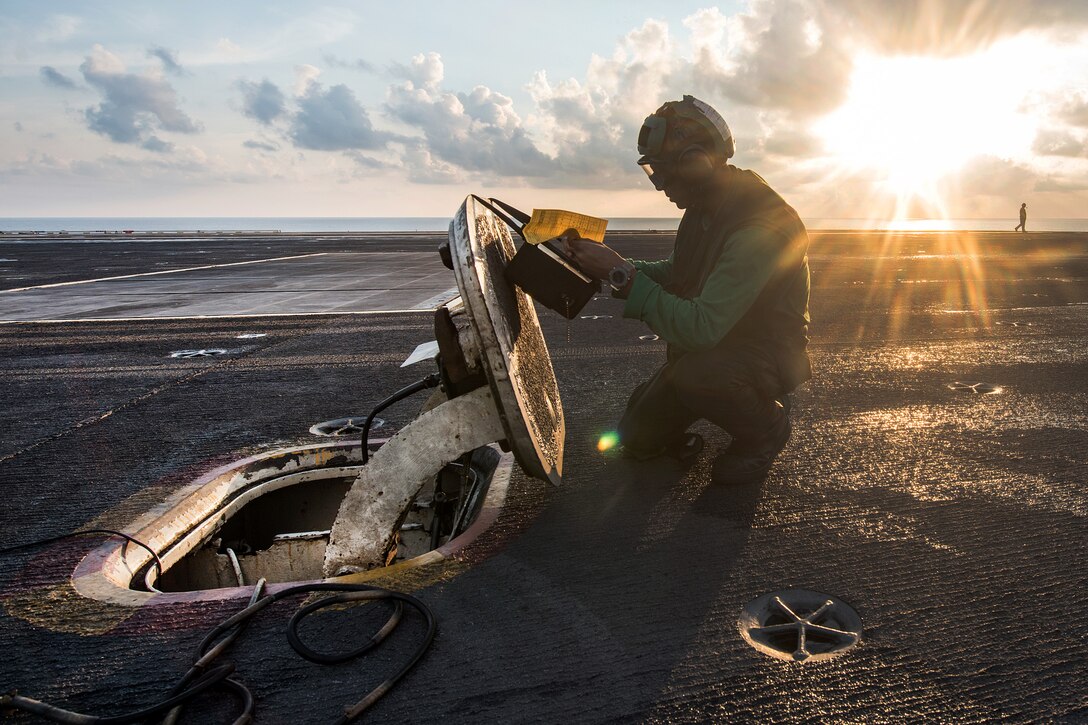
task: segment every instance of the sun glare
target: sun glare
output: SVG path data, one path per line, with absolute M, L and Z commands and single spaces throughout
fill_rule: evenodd
M 870 172 L 903 202 L 912 197 L 924 198 L 934 196 L 936 181 L 977 155 L 986 154 L 1012 159 L 1028 153 L 1035 125 L 1020 106 L 1020 99 L 1032 87 L 1022 44 L 993 47 L 985 53 L 958 58 L 858 56 L 847 101 L 819 124 L 816 130 L 830 153 L 838 157 L 845 170 Z

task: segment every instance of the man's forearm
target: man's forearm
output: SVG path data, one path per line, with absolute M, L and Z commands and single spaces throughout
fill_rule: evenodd
M 650 261 L 631 259 L 627 259 L 638 271 L 659 284 L 663 284 L 672 267 L 672 258 L 662 260 Z

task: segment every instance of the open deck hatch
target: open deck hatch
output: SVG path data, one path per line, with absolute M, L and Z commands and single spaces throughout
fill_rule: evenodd
M 474 197 L 469 195 L 450 223 L 448 256 L 461 294 L 435 311 L 435 331 L 441 393 L 431 397 L 419 415 L 363 461 L 359 444 L 336 443 L 282 452 L 276 461 L 254 458 L 190 491 L 136 521 L 129 530 L 160 553 L 165 568 L 160 580 L 147 551 L 111 542 L 87 559 L 73 577 L 79 589 L 97 598 L 114 598 L 102 589 L 145 580 L 148 589 L 175 592 L 239 586 L 262 577 L 271 582 L 302 581 L 376 568 L 424 554 L 465 531 L 477 515 L 497 469 L 506 471 L 495 444 L 510 452 L 527 475 L 558 484 L 562 471 L 565 424 L 558 386 L 533 303 L 525 293 L 506 281 L 503 270 L 516 251 L 508 227 Z

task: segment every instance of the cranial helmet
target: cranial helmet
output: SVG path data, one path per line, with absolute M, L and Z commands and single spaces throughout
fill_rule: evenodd
M 638 150 L 641 156 L 637 161 L 659 190 L 664 179 L 677 176 L 686 183 L 700 183 L 710 177 L 715 169 L 723 165 L 735 152 L 735 142 L 729 127 L 717 111 L 704 102 L 686 94 L 681 101 L 668 101 L 645 119 L 638 136 Z

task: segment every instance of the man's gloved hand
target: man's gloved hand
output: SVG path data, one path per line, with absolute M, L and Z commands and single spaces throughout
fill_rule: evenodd
M 589 276 L 601 280 L 608 280 L 609 272 L 616 266 L 630 266 L 623 257 L 606 245 L 592 240 L 582 238 L 573 230 L 569 230 L 558 238 L 563 244 L 565 251 L 582 271 Z

